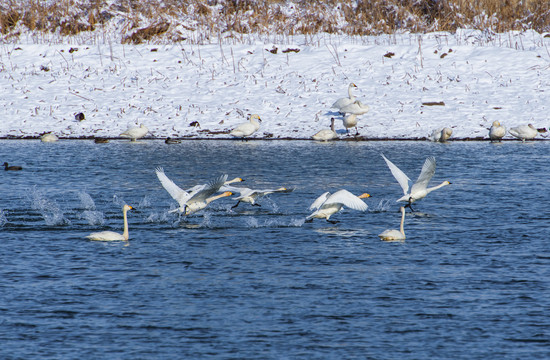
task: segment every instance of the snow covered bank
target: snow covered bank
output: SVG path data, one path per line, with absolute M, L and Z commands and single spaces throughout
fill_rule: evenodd
M 29 137 L 52 131 L 61 138 L 98 137 L 116 137 L 130 126 L 143 123 L 150 129 L 149 138 L 200 138 L 219 139 L 230 138 L 229 131 L 252 113 L 260 114 L 263 122 L 255 138 L 307 139 L 321 129 L 329 128 L 331 116 L 336 118 L 336 130 L 342 138 L 347 136 L 339 114 L 330 107 L 336 99 L 347 95 L 348 83 L 353 82 L 358 86 L 354 92 L 357 98 L 370 106 L 370 112 L 359 117 L 358 131 L 364 139 L 423 139 L 436 128 L 447 126 L 453 129 L 453 139 L 487 138 L 490 125 L 495 119 L 508 127 L 531 123 L 538 128 L 549 127 L 550 85 L 550 38 L 534 32 L 491 35 L 476 31 L 461 31 L 454 34 L 443 33 L 394 35 L 355 38 L 321 35 L 308 39 L 296 37 L 294 43 L 266 44 L 259 42 L 244 44 L 185 45 L 180 43 L 169 45 L 67 45 L 5 44 L 0 47 L 0 86 L 4 91 L 0 101 L 0 137 Z M 84 121 L 74 118 L 79 113 L 86 115 Z

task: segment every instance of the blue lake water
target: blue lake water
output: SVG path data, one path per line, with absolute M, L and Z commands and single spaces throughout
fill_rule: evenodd
M 108 144 L 69 140 L 48 144 L 37 141 L 0 141 L 0 160 L 25 167 L 22 172 L 0 172 L 0 359 L 142 358 L 307 359 L 520 359 L 550 357 L 550 195 L 550 142 L 519 143 L 453 142 L 444 145 L 425 142 L 341 142 L 325 144 L 295 141 L 189 141 L 171 146 L 155 140 L 134 144 L 115 140 Z M 236 201 L 228 197 L 213 203 L 209 209 L 185 219 L 166 212 L 176 206 L 154 175 L 156 166 L 163 166 L 167 175 L 183 188 L 206 182 L 223 173 L 244 178 L 243 186 L 258 188 L 294 187 L 293 193 L 271 195 L 261 200 L 259 208 L 244 203 L 231 210 Z M 388 228 L 399 228 L 398 198 L 403 193 L 381 157 L 381 151 L 415 181 L 426 156 L 435 155 L 438 167 L 431 186 L 446 180 L 453 182 L 416 204 L 414 215 L 407 211 L 405 243 L 381 242 L 376 235 Z M 356 194 L 370 192 L 367 212 L 345 210 L 333 216 L 337 225 L 318 219 L 304 224 L 310 203 L 322 193 L 344 188 Z M 88 241 L 84 236 L 98 230 L 122 231 L 122 203 L 136 207 L 128 213 L 130 236 L 129 244 Z

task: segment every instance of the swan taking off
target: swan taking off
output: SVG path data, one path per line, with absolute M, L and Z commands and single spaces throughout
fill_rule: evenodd
M 128 241 L 129 237 L 127 215 L 127 211 L 133 209 L 133 207 L 125 204 L 122 209 L 123 213 L 124 224 L 123 233 L 121 234 L 116 232 L 110 231 L 105 231 L 92 233 L 85 237 L 91 240 L 104 241 Z
M 225 185 L 219 190 L 224 191 L 229 191 L 235 193 L 239 193 L 240 195 L 234 199 L 239 200 L 232 208 L 237 207 L 241 202 L 245 202 L 255 206 L 260 206 L 260 204 L 255 203 L 257 199 L 272 193 L 288 193 L 293 191 L 293 189 L 289 189 L 282 187 L 275 189 L 254 190 L 249 188 L 243 187 L 237 187 Z
M 309 210 L 315 211 L 307 217 L 306 221 L 311 221 L 315 218 L 323 218 L 332 223 L 336 223 L 338 221 L 330 221 L 330 216 L 341 210 L 344 206 L 354 210 L 366 211 L 368 207 L 366 203 L 361 199 L 370 197 L 371 196 L 367 193 L 357 196 L 344 189 L 342 189 L 330 195 L 330 192 L 326 192 L 317 198 L 309 208 Z
M 143 124 L 142 124 L 138 127 L 132 127 L 128 129 L 124 132 L 119 135 L 122 137 L 130 138 L 132 142 L 135 142 L 136 140 L 141 138 L 145 136 L 149 131 L 149 129 Z
M 223 175 L 205 185 L 199 185 L 192 188 L 190 192 L 184 190 L 179 187 L 165 175 L 163 168 L 159 167 L 156 170 L 156 174 L 162 185 L 172 198 L 178 202 L 179 208 L 170 212 L 177 211 L 185 215 L 189 215 L 205 208 L 213 201 L 223 197 L 231 196 L 233 194 L 228 191 L 218 195 L 214 195 L 224 184 L 227 179 L 227 175 Z
M 413 184 L 409 177 L 395 165 L 382 154 L 381 154 L 395 179 L 398 181 L 403 190 L 404 195 L 396 201 L 408 202 L 407 206 L 413 211 L 412 203 L 425 197 L 431 192 L 444 186 L 451 184 L 449 181 L 445 181 L 437 186 L 428 188 L 427 186 L 432 177 L 434 176 L 436 167 L 436 161 L 434 157 L 428 157 L 425 161 L 417 181 Z
M 342 113 L 348 114 L 361 115 L 366 113 L 370 110 L 368 105 L 361 104 L 363 103 L 359 100 L 355 100 L 355 101 L 341 108 L 340 111 Z
M 434 130 L 430 136 L 430 140 L 434 142 L 446 142 L 452 135 L 452 129 L 447 127 L 445 127 Z
M 22 167 L 20 166 L 9 166 L 7 162 L 4 162 L 3 164 L 5 172 L 6 171 L 17 171 L 22 170 Z
M 244 138 L 249 136 L 256 132 L 260 127 L 261 119 L 258 114 L 252 114 L 249 118 L 249 122 L 243 123 L 239 125 L 230 132 L 232 136 L 244 139 Z
M 331 124 L 330 129 L 325 129 L 321 130 L 312 136 L 313 139 L 317 141 L 327 141 L 332 140 L 338 138 L 338 136 L 334 129 L 334 125 L 335 119 L 331 117 Z
M 378 235 L 379 236 L 381 240 L 388 241 L 401 241 L 406 239 L 406 238 L 404 230 L 405 208 L 400 206 L 401 216 L 400 230 L 392 229 L 385 230 L 385 231 Z
M 527 140 L 531 140 L 535 138 L 538 133 L 538 130 L 531 124 L 527 124 L 529 125 L 524 125 L 516 127 L 511 128 L 509 131 L 510 134 L 515 137 L 522 140 L 524 143 L 526 139 Z
M 354 83 L 350 83 L 348 87 L 348 97 L 340 98 L 330 107 L 340 109 L 354 102 L 355 101 L 355 97 L 352 92 L 353 88 L 357 88 L 357 87 Z
M 505 127 L 501 125 L 499 121 L 494 121 L 489 131 L 489 135 L 491 142 L 496 141 L 500 142 L 503 137 L 504 137 L 506 133 L 506 129 Z

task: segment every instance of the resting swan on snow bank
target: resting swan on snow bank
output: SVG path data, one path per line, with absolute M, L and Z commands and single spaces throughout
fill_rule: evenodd
M 531 124 L 527 124 L 529 125 L 524 125 L 516 127 L 511 128 L 509 131 L 510 134 L 515 137 L 522 140 L 524 143 L 526 139 L 527 140 L 531 140 L 533 139 L 537 136 L 538 132 L 538 130 Z
M 230 135 L 244 139 L 244 138 L 249 136 L 256 132 L 260 127 L 261 119 L 258 114 L 252 114 L 249 118 L 249 122 L 243 123 L 239 125 L 230 132 Z
M 131 141 L 134 142 L 138 139 L 139 139 L 145 136 L 149 131 L 149 129 L 143 124 L 142 124 L 138 127 L 131 127 L 129 128 L 124 132 L 119 135 L 122 137 L 130 138 Z
M 491 141 L 498 141 L 500 142 L 503 137 L 504 137 L 506 133 L 506 129 L 505 127 L 501 125 L 499 121 L 494 121 L 489 131 L 489 136 Z
M 348 97 L 340 98 L 330 107 L 340 109 L 354 102 L 355 101 L 355 97 L 352 92 L 353 88 L 357 88 L 357 87 L 354 83 L 350 83 L 348 87 Z
M 330 129 L 324 129 L 318 132 L 312 136 L 313 139 L 319 141 L 327 141 L 332 140 L 338 138 L 338 136 L 334 129 L 334 125 L 335 119 L 331 117 L 331 124 Z

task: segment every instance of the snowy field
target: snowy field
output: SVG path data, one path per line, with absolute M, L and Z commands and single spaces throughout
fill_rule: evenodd
M 214 139 L 231 138 L 228 131 L 246 120 L 248 114 L 258 113 L 262 120 L 260 130 L 251 137 L 268 139 L 309 139 L 315 132 L 329 127 L 331 117 L 336 118 L 336 130 L 341 138 L 350 138 L 342 124 L 342 116 L 330 106 L 339 98 L 347 96 L 348 83 L 355 83 L 354 95 L 370 107 L 370 111 L 359 117 L 358 129 L 361 139 L 424 139 L 437 127 L 450 127 L 453 131 L 452 140 L 486 138 L 492 122 L 498 119 L 506 128 L 531 123 L 538 128 L 550 127 L 550 37 L 530 31 L 499 34 L 462 30 L 454 34 L 445 33 L 389 35 L 374 37 L 352 37 L 321 34 L 313 36 L 288 38 L 282 43 L 267 43 L 252 39 L 245 44 L 225 40 L 211 45 L 189 45 L 181 43 L 161 45 L 81 44 L 65 40 L 63 44 L 35 44 L 31 43 L 3 44 L 0 48 L 0 87 L 4 89 L 0 102 L 0 138 L 36 137 L 45 132 L 52 132 L 61 138 L 117 137 L 129 127 L 144 123 L 150 131 L 147 137 L 160 139 L 168 137 Z M 74 119 L 79 112 L 85 115 L 85 120 Z M 549 133 L 541 133 L 537 138 L 543 138 Z

